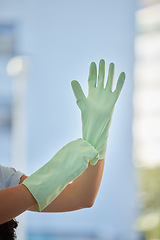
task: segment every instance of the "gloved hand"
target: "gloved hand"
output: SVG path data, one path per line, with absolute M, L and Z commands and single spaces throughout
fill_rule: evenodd
M 59 150 L 55 156 L 42 167 L 26 179 L 21 183 L 26 186 L 33 196 L 38 203 L 34 206 L 37 211 L 41 211 L 53 201 L 62 191 L 68 184 L 83 173 L 87 169 L 89 161 L 94 159 L 98 159 L 98 153 L 87 141 L 80 139 L 75 140 L 69 143 Z
M 109 70 L 107 82 L 106 86 L 104 86 L 105 70 L 105 62 L 102 58 L 99 64 L 99 68 L 98 81 L 97 78 L 97 70 L 96 65 L 93 61 L 90 66 L 90 71 L 88 81 L 89 92 L 87 99 L 84 94 L 79 83 L 75 80 L 71 82 L 74 94 L 77 100 L 77 104 L 81 111 L 82 127 L 82 133 L 83 139 L 90 143 L 99 153 L 99 159 L 105 159 L 105 155 L 106 151 L 107 141 L 109 133 L 109 129 L 115 104 L 118 98 L 124 83 L 125 78 L 125 74 L 123 71 L 119 76 L 116 88 L 112 93 L 113 78 L 114 76 L 114 65 L 112 62 L 109 66 Z M 92 165 L 96 164 L 95 159 L 89 163 Z

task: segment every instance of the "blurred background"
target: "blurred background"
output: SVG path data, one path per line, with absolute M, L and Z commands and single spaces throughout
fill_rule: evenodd
M 91 239 L 102 240 L 160 240 L 160 129 L 159 125 L 160 119 L 160 0 L 141 0 L 133 1 L 86 0 L 77 1 L 71 0 L 36 0 L 32 1 L 8 0 L 0 0 L 0 164 L 13 167 L 29 175 L 44 164 L 65 144 L 81 136 L 81 125 L 80 112 L 77 106 L 70 84 L 74 79 L 79 81 L 86 94 L 88 89 L 87 82 L 89 66 L 92 61 L 98 63 L 101 58 L 105 59 L 107 72 L 110 61 L 115 63 L 115 84 L 121 71 L 126 72 L 126 81 L 122 92 L 116 105 L 109 136 L 105 168 L 101 186 L 95 203 L 92 208 L 66 213 L 36 213 L 26 212 L 17 218 L 19 225 L 17 232 L 19 240 L 87 240 Z

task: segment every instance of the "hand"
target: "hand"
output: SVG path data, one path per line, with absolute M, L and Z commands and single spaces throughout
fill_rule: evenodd
M 74 180 L 82 174 L 88 167 L 89 161 L 94 159 L 98 159 L 98 152 L 86 141 L 79 138 L 76 140 L 69 143 L 62 148 L 43 166 L 22 182 L 22 184 L 26 186 L 37 202 L 34 207 L 37 211 L 41 211 L 51 203 L 63 190 L 70 182 Z
M 89 91 L 87 99 L 84 94 L 79 83 L 75 80 L 71 82 L 74 94 L 77 100 L 77 104 L 81 111 L 82 125 L 82 131 L 83 139 L 90 143 L 99 153 L 99 159 L 105 159 L 105 155 L 106 151 L 107 141 L 109 133 L 109 129 L 115 104 L 118 98 L 124 83 L 125 78 L 125 74 L 123 71 L 119 76 L 116 88 L 112 93 L 112 89 L 114 74 L 114 64 L 110 62 L 107 82 L 104 88 L 105 68 L 105 62 L 102 58 L 99 63 L 99 67 L 98 80 L 97 77 L 97 68 L 95 62 L 91 62 L 88 82 Z M 90 164 L 93 165 L 97 162 L 91 161 Z

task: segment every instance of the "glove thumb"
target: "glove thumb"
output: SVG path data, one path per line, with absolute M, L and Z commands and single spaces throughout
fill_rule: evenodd
M 80 109 L 84 106 L 85 106 L 86 100 L 86 98 L 80 85 L 78 81 L 73 80 L 71 83 L 72 88 L 77 101 L 77 105 L 78 105 Z

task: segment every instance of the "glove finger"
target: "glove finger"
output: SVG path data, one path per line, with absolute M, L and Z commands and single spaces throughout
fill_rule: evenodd
M 109 71 L 106 85 L 106 89 L 109 89 L 107 90 L 112 91 L 113 82 L 114 74 L 114 63 L 110 63 L 109 67 Z
M 95 166 L 98 161 L 99 160 L 95 158 L 90 161 L 90 165 L 94 166 L 94 164 Z
M 114 92 L 115 96 L 116 94 L 116 100 L 117 100 L 122 89 L 125 79 L 125 74 L 123 71 L 119 76 L 115 91 Z
M 98 81 L 98 87 L 103 88 L 104 88 L 104 84 L 105 72 L 105 61 L 102 59 L 101 59 L 99 64 L 99 68 Z
M 71 85 L 75 96 L 78 102 L 79 101 L 85 101 L 86 99 L 86 98 L 80 85 L 78 81 L 74 80 L 71 82 Z
M 93 88 L 97 87 L 96 86 L 97 76 L 97 68 L 95 63 L 93 61 L 90 66 L 89 76 L 88 79 L 88 83 L 89 91 Z

